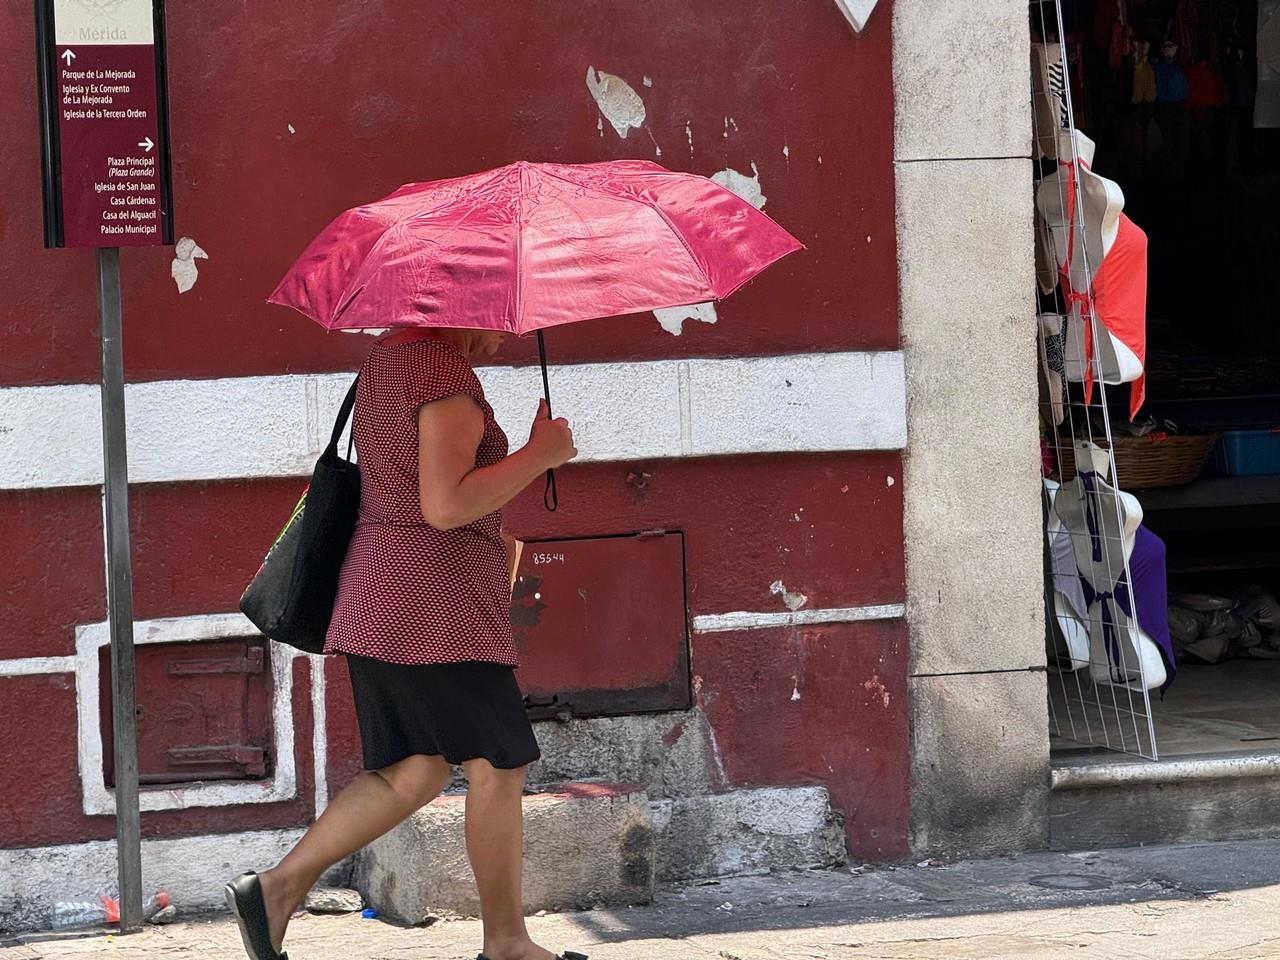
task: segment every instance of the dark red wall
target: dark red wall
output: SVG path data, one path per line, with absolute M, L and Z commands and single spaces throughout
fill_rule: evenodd
M 368 5 L 331 0 L 249 4 L 228 1 L 168 5 L 175 225 L 209 252 L 194 290 L 180 297 L 169 275 L 169 248 L 125 251 L 126 361 L 131 380 L 353 369 L 365 345 L 360 337 L 324 333 L 264 299 L 304 244 L 339 210 L 387 193 L 404 182 L 445 177 L 523 159 L 581 162 L 623 157 L 655 158 L 655 139 L 665 164 L 707 175 L 730 166 L 748 175 L 758 165 L 769 212 L 808 245 L 721 307 L 719 325 L 690 324 L 676 341 L 648 315 L 599 322 L 553 334 L 554 355 L 563 360 L 769 353 L 857 347 L 894 348 L 898 341 L 892 174 L 892 109 L 889 10 L 855 36 L 833 0 L 676 0 L 425 4 L 404 0 Z M 0 6 L 0 169 L 6 188 L 0 220 L 0 290 L 4 290 L 0 384 L 88 382 L 98 378 L 91 252 L 42 250 L 32 5 L 8 2 Z M 621 140 L 607 123 L 597 131 L 598 110 L 584 82 L 588 65 L 625 78 L 646 102 L 648 125 Z M 532 358 L 526 343 L 511 348 L 513 358 Z
M 264 299 L 301 247 L 338 211 L 411 181 L 449 176 L 521 159 L 575 161 L 641 156 L 702 174 L 758 168 L 769 212 L 807 245 L 719 308 L 719 324 L 688 323 L 676 339 L 647 314 L 555 330 L 548 338 L 554 359 L 566 362 L 898 348 L 889 8 L 886 0 L 862 35 L 854 35 L 833 0 L 604 0 L 432 3 L 216 2 L 168 4 L 176 229 L 207 250 L 195 289 L 180 296 L 170 278 L 170 248 L 124 251 L 126 365 L 132 381 L 355 369 L 368 345 L 365 337 L 324 333 Z M 726 458 L 569 467 L 561 475 L 561 512 L 549 518 L 533 490 L 510 509 L 509 526 L 526 538 L 607 534 L 663 527 L 686 532 L 691 614 L 784 610 L 770 583 L 806 594 L 810 609 L 902 600 L 901 463 L 897 453 Z M 694 635 L 693 666 L 733 784 L 825 783 L 847 820 L 852 848 L 868 856 L 896 856 L 906 848 L 906 652 L 900 624 Z M 99 372 L 91 252 L 42 250 L 32 5 L 0 4 L 0 250 L 0 386 L 94 382 Z M 229 612 L 301 488 L 298 480 L 134 486 L 131 494 L 138 618 Z M 0 569 L 0 658 L 70 655 L 75 625 L 104 619 L 100 494 L 84 488 L 0 493 L 0 534 L 9 556 Z M 63 675 L 0 679 L 0 752 L 8 761 L 0 803 L 0 844 L 43 844 L 111 835 L 111 819 L 79 815 L 73 679 Z M 292 825 L 310 816 L 308 682 L 300 673 L 297 703 L 300 801 L 269 806 L 145 815 L 148 835 Z M 622 141 L 600 115 L 584 81 L 588 65 L 626 79 L 646 101 L 648 124 Z M 341 666 L 331 665 L 329 775 L 341 784 L 359 765 Z M 515 342 L 499 362 L 531 362 L 531 344 Z M 45 719 L 37 731 L 20 722 L 34 714 Z
M 695 638 L 693 652 L 698 701 L 713 726 L 730 781 L 746 785 L 782 785 L 817 782 L 829 788 L 833 807 L 843 813 L 850 850 L 869 860 L 895 860 L 907 854 L 908 807 L 905 788 L 911 777 L 907 704 L 907 635 L 903 622 L 878 622 L 707 634 Z

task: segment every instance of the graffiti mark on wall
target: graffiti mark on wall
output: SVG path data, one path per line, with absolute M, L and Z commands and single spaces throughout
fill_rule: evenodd
M 731 168 L 727 168 L 716 173 L 711 177 L 715 182 L 739 195 L 758 209 L 763 209 L 766 203 L 767 198 L 762 191 L 758 166 L 753 162 L 751 166 L 753 175 L 749 176 Z
M 675 336 L 680 336 L 683 331 L 683 325 L 686 320 L 714 324 L 718 321 L 715 304 L 711 302 L 704 302 L 695 304 L 670 308 L 662 308 L 652 311 L 663 329 Z
M 878 676 L 873 674 L 872 678 L 864 682 L 864 689 L 871 693 L 873 697 L 878 697 L 881 701 L 883 707 L 888 708 L 892 697 Z
M 208 259 L 208 255 L 191 237 L 181 237 L 175 246 L 175 255 L 171 265 L 171 276 L 175 283 L 180 294 L 185 293 L 193 288 L 198 278 L 198 270 L 195 259 Z
M 597 70 L 592 66 L 587 67 L 586 84 L 602 115 L 614 128 L 620 138 L 626 139 L 631 129 L 643 127 L 646 116 L 645 102 L 627 82 L 607 72 Z
M 808 597 L 802 593 L 787 590 L 782 580 L 776 580 L 771 584 L 769 589 L 771 594 L 781 596 L 785 606 L 793 612 L 803 607 L 808 601 Z

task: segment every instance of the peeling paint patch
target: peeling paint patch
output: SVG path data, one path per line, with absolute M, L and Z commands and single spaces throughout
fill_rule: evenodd
M 793 690 L 790 699 L 793 702 L 801 700 L 801 695 L 798 689 L 798 681 L 797 677 L 793 675 L 792 679 L 793 681 Z
M 789 145 L 784 144 L 782 151 L 784 157 L 789 163 L 790 153 Z
M 587 67 L 586 84 L 602 115 L 614 128 L 620 138 L 626 139 L 630 129 L 643 127 L 646 116 L 645 103 L 632 87 L 619 77 L 597 70 L 592 66 Z
M 886 709 L 890 706 L 891 696 L 877 674 L 873 674 L 872 678 L 864 682 L 863 687 L 874 696 L 878 696 L 881 700 L 882 704 Z
M 642 80 L 643 85 L 648 88 L 651 88 L 653 85 L 653 81 L 651 77 L 645 75 Z
M 886 478 L 886 483 L 888 487 L 892 487 L 896 484 L 896 478 L 891 475 Z
M 292 135 L 296 134 L 296 129 L 290 122 L 287 126 L 288 132 Z
M 683 736 L 686 726 L 686 722 L 681 720 L 668 730 L 662 739 L 665 746 L 672 747 Z
M 352 334 L 363 334 L 373 336 L 377 336 L 387 332 L 389 328 L 339 328 L 340 332 Z
M 645 130 L 649 135 L 655 149 L 655 155 L 660 158 L 662 155 L 662 150 L 653 134 L 651 130 L 646 125 Z
M 691 127 L 691 121 L 687 121 L 685 128 L 686 137 L 688 142 L 690 156 L 693 156 L 694 150 L 693 134 Z
M 784 604 L 789 610 L 794 611 L 798 610 L 808 602 L 808 597 L 801 593 L 788 591 L 781 580 L 776 580 L 770 586 L 770 593 L 774 595 L 781 595 Z
M 753 161 L 752 166 L 753 176 L 748 176 L 731 168 L 727 168 L 716 173 L 710 179 L 739 195 L 758 209 L 763 209 L 768 198 L 762 192 L 758 167 Z
M 714 324 L 719 320 L 714 302 L 706 302 L 677 307 L 656 309 L 652 311 L 663 329 L 675 336 L 681 336 L 685 320 L 694 320 L 710 324 Z
M 175 283 L 180 294 L 185 293 L 194 287 L 198 276 L 198 269 L 194 259 L 208 259 L 208 255 L 191 237 L 181 237 L 175 246 L 175 255 L 171 265 L 171 276 Z
M 877 4 L 877 0 L 836 0 L 837 5 L 856 32 L 861 32 L 864 28 L 869 17 Z

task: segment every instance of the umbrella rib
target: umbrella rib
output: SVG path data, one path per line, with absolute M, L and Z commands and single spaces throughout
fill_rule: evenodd
M 711 293 L 712 299 L 720 299 L 716 295 L 714 286 L 702 265 L 684 236 L 674 225 L 664 212 L 652 201 L 640 196 L 636 196 L 629 199 L 637 200 L 650 208 L 663 222 L 684 248 L 690 259 L 703 278 L 707 288 Z M 578 182 L 545 169 L 541 170 L 546 176 L 554 178 L 579 188 L 617 199 L 617 195 L 609 193 L 594 186 Z
M 516 272 L 515 315 L 512 322 L 515 329 L 519 332 L 523 325 L 524 288 L 526 273 L 524 258 L 524 205 L 525 169 L 523 165 L 518 168 L 517 177 L 515 242 L 516 250 Z

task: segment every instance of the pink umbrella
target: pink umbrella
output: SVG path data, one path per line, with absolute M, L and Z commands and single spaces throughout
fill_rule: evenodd
M 443 181 L 408 184 L 383 199 L 342 213 L 306 248 L 268 300 L 293 308 L 330 330 L 421 326 L 497 330 L 519 334 L 536 330 L 549 406 L 543 327 L 721 299 L 802 244 L 744 199 L 704 177 L 670 171 L 650 161 L 625 160 L 582 165 L 518 163 L 485 172 Z
M 343 212 L 305 249 L 268 301 L 292 307 L 328 329 L 442 326 L 524 333 L 569 322 L 723 299 L 772 263 L 803 245 L 751 204 L 707 178 L 669 171 L 650 161 L 627 160 L 582 165 L 520 163 L 456 179 L 405 185 L 382 200 Z

